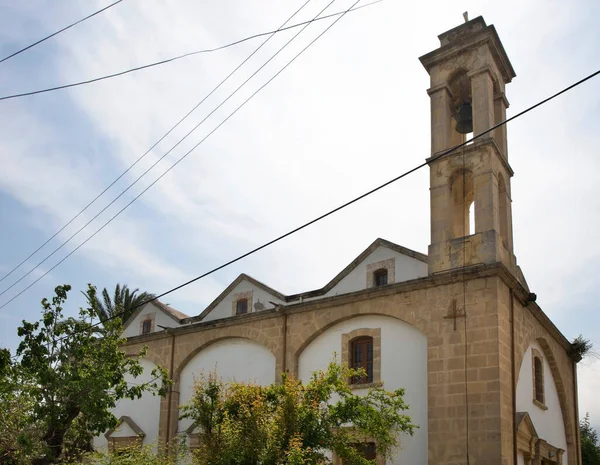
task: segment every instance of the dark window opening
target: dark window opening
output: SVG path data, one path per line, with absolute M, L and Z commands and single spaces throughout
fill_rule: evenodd
M 534 357 L 534 377 L 535 399 L 539 402 L 544 404 L 544 391 L 543 368 L 543 364 L 541 358 L 537 357 Z
M 379 269 L 374 272 L 374 284 L 376 287 L 388 285 L 388 273 L 387 269 Z
M 376 446 L 374 442 L 368 442 L 370 443 L 352 444 L 352 447 L 356 449 L 365 459 L 370 460 L 376 460 L 377 456 L 376 451 Z
M 246 299 L 241 299 L 237 301 L 236 306 L 236 314 L 238 315 L 242 314 L 246 314 L 248 310 L 248 300 Z
M 351 384 L 358 384 L 373 383 L 373 338 L 364 336 L 354 339 L 350 344 L 350 364 L 351 368 L 356 369 L 362 368 L 366 372 L 366 376 L 356 376 L 351 379 Z
M 152 320 L 144 320 L 142 324 L 142 334 L 148 334 L 151 332 L 152 328 Z

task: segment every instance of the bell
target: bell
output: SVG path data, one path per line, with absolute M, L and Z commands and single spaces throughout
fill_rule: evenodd
M 458 133 L 463 134 L 468 134 L 473 132 L 472 108 L 470 103 L 464 102 L 459 108 L 455 116 L 457 123 L 455 128 Z

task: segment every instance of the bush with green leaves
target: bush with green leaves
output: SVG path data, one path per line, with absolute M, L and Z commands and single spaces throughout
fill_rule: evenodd
M 403 401 L 404 390 L 389 392 L 380 387 L 371 388 L 365 395 L 356 395 L 347 381 L 353 377 L 364 377 L 363 370 L 353 370 L 332 362 L 325 371 L 315 372 L 307 385 L 287 374 L 281 384 L 266 386 L 237 382 L 222 382 L 214 373 L 197 379 L 192 397 L 182 408 L 182 417 L 191 419 L 198 434 L 198 446 L 193 453 L 194 463 L 216 465 L 256 464 L 267 465 L 323 465 L 332 463 L 328 451 L 332 451 L 348 465 L 373 465 L 358 452 L 357 444 L 375 442 L 378 456 L 388 457 L 397 446 L 401 434 L 412 434 L 416 427 L 405 413 L 409 406 Z

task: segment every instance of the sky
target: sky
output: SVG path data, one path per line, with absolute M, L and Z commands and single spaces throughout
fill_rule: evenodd
M 71 284 L 67 314 L 74 315 L 85 300 L 80 292 L 89 284 L 112 289 L 117 282 L 159 294 L 257 246 L 422 163 L 430 154 L 429 77 L 417 58 L 440 46 L 436 35 L 462 23 L 464 10 L 495 26 L 518 76 L 506 88 L 510 116 L 600 68 L 599 3 L 591 0 L 467 1 L 402 2 L 386 0 L 345 16 L 130 207 L 55 269 L 50 269 L 101 226 L 218 125 L 335 20 L 324 20 L 310 26 L 140 181 L 65 246 L 0 297 L 0 346 L 16 349 L 19 323 L 39 319 L 41 298 L 52 296 L 55 285 Z M 0 102 L 0 277 L 7 273 L 57 231 L 159 139 L 266 39 L 260 38 L 217 52 L 204 54 L 94 84 Z M 569 340 L 581 334 L 600 344 L 600 259 L 600 186 L 598 182 L 600 137 L 600 76 L 508 125 L 509 160 L 515 172 L 512 185 L 515 255 L 539 304 Z M 5 62 L 0 64 L 0 96 L 88 79 L 200 49 L 211 48 L 278 27 L 306 1 L 242 0 L 126 0 L 101 14 Z M 162 299 L 187 315 L 198 315 L 239 273 L 244 272 L 287 294 L 321 287 L 379 236 L 425 254 L 429 243 L 429 175 L 426 167 L 354 205 L 262 251 Z M 298 28 L 277 34 L 178 128 L 128 172 L 111 190 L 31 259 L 0 283 L 1 293 L 79 229 L 186 134 L 298 32 Z M 19 2 L 0 0 L 0 58 L 112 2 L 92 0 Z M 592 357 L 579 363 L 580 416 L 589 411 L 593 424 L 600 426 L 600 361 Z M 314 18 L 331 0 L 312 0 L 292 19 L 292 24 Z M 355 1 L 335 0 L 324 14 L 346 10 Z M 48 274 L 12 302 L 6 302 L 49 270 Z

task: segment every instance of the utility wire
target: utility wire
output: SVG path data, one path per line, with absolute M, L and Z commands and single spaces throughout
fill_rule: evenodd
M 113 3 L 83 18 L 53 33 L 43 38 L 24 48 L 19 50 L 4 58 L 0 60 L 0 64 L 1 63 L 31 48 L 61 33 L 82 22 L 122 2 L 124 0 L 118 0 Z
M 159 61 L 107 75 L 83 81 L 22 93 L 0 97 L 0 101 L 21 97 L 39 94 L 88 84 L 119 76 L 182 59 L 194 55 L 214 52 L 237 45 L 246 41 L 263 36 L 272 34 L 301 26 L 317 21 L 345 14 L 346 12 L 355 11 L 380 2 L 384 0 L 377 0 L 356 8 L 335 13 L 278 29 L 274 31 L 265 32 L 253 35 L 216 48 L 200 50 L 183 54 L 167 59 Z
M 214 88 L 204 97 L 182 118 L 166 133 L 132 164 L 80 211 L 41 245 L 1 278 L 0 283 L 9 276 L 71 224 L 115 184 L 147 155 L 186 119 L 216 91 L 273 37 L 277 31 L 275 31 L 244 60 L 232 71 Z M 116 198 L 108 205 L 57 249 L 56 248 L 53 252 L 17 281 L 0 293 L 0 296 L 19 282 L 36 268 L 43 263 L 68 242 L 92 221 L 102 213 L 120 197 L 141 178 L 182 142 L 219 107 L 218 107 L 165 154 L 131 184 Z M 281 25 L 279 30 L 284 26 L 311 1 L 308 0 L 297 10 Z M 242 86 L 248 81 L 247 79 Z
M 218 125 L 196 144 L 178 160 L 113 216 L 84 241 L 75 248 L 52 267 L 5 303 L 0 306 L 0 310 L 21 295 L 58 266 L 74 253 L 103 229 L 155 184 L 183 160 L 215 132 L 244 106 L 256 95 L 278 76 L 313 44 L 344 16 L 344 13 L 337 18 L 323 31 L 288 62 L 275 74 L 245 100 Z M 317 16 L 330 6 L 336 0 L 332 0 Z M 360 0 L 357 0 L 346 12 L 350 11 Z
M 489 133 L 513 120 L 522 116 L 536 108 L 591 79 L 600 74 L 600 69 L 584 78 L 543 100 L 533 105 L 511 117 L 497 124 L 466 141 L 431 158 L 427 161 L 413 168 L 378 186 L 320 216 L 245 253 L 219 266 L 175 287 L 133 307 L 135 309 L 161 298 L 193 283 L 249 256 L 303 229 L 347 207 L 397 181 L 428 165 L 430 163 L 448 155 L 460 148 Z M 121 312 L 112 316 L 105 321 L 119 317 L 126 312 Z M 7 305 L 10 301 L 8 301 L 0 307 L 1 308 Z M 96 326 L 100 325 L 102 321 L 93 325 Z M 18 293 L 11 301 L 18 297 Z
M 242 88 L 246 84 L 311 24 L 307 24 L 287 42 L 273 55 L 249 77 L 241 84 L 223 101 L 215 108 L 170 149 L 157 160 L 139 176 L 125 189 L 107 205 L 81 227 L 59 246 L 26 273 L 1 292 L 0 297 L 25 278 L 67 244 L 84 229 L 88 226 L 121 197 L 178 146 L 212 115 Z M 192 149 L 160 176 L 106 223 L 100 229 L 107 225 L 146 191 L 159 180 L 193 150 Z M 332 0 L 314 17 L 316 18 L 332 4 L 336 0 Z M 195 148 L 209 136 L 206 136 Z M 311 0 L 307 0 L 302 8 Z
M 495 125 L 489 129 L 440 154 L 433 157 L 429 160 L 373 189 L 300 226 L 296 228 L 221 265 L 186 282 L 156 296 L 132 308 L 138 308 L 193 283 L 267 247 L 303 229 L 372 194 L 427 165 L 431 162 L 438 160 L 484 135 L 489 133 L 515 119 L 523 115 L 600 74 L 600 69 L 584 78 L 513 116 Z M 107 319 L 110 320 L 119 317 L 126 312 L 120 312 Z M 102 324 L 102 321 L 93 325 L 96 326 Z M 10 301 L 0 307 L 2 308 L 10 302 Z M 19 294 L 12 299 L 18 297 Z

